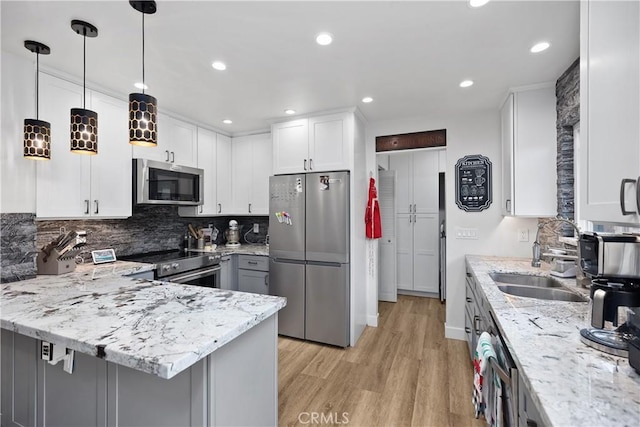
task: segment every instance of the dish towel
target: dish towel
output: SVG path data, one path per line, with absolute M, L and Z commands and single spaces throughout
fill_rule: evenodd
M 472 401 L 474 407 L 476 419 L 479 415 L 484 414 L 487 421 L 490 426 L 500 427 L 502 418 L 500 415 L 502 410 L 501 399 L 501 387 L 500 378 L 490 368 L 489 358 L 496 358 L 496 354 L 492 342 L 492 338 L 489 333 L 483 332 L 480 336 L 475 350 L 473 363 L 474 367 L 474 383 Z

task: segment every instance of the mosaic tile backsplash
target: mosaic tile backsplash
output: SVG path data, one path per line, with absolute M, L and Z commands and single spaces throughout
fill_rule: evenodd
M 36 245 L 36 234 L 35 215 L 30 213 L 1 213 L 0 218 L 0 282 L 4 283 L 27 279 L 35 277 L 37 272 L 35 260 L 37 252 Z
M 178 208 L 174 206 L 134 206 L 132 217 L 126 219 L 98 220 L 51 220 L 35 221 L 35 214 L 27 213 L 1 214 L 1 281 L 4 283 L 36 277 L 37 271 L 35 260 L 38 250 L 57 237 L 61 231 L 82 230 L 87 231 L 87 243 L 81 255 L 85 260 L 90 260 L 92 250 L 108 248 L 113 248 L 117 256 L 121 256 L 156 251 L 178 249 L 182 247 L 188 224 L 204 228 L 211 224 L 220 231 L 215 243 L 220 245 L 225 243 L 224 232 L 228 227 L 229 220 L 235 219 L 241 228 L 241 243 L 264 244 L 268 231 L 268 216 L 213 217 L 207 218 L 185 218 L 178 216 Z M 253 224 L 259 224 L 259 233 L 253 233 Z

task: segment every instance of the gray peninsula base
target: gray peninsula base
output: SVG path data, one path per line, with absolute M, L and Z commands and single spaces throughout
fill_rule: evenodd
M 62 362 L 52 365 L 40 359 L 40 341 L 2 328 L 1 345 L 2 386 L 0 419 L 2 427 L 27 426 L 172 426 L 277 426 L 277 312 L 171 379 L 164 379 L 154 375 L 105 361 L 97 357 L 75 352 L 75 368 L 71 375 L 62 370 Z

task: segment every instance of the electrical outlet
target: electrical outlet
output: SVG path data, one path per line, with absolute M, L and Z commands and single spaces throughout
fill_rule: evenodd
M 529 240 L 529 230 L 527 229 L 518 229 L 518 241 L 521 242 L 528 242 Z
M 65 234 L 66 234 L 66 228 L 64 227 L 60 227 L 59 232 L 60 235 Z
M 48 342 L 42 341 L 41 346 L 42 344 L 41 351 L 41 359 L 44 360 L 48 361 L 52 360 L 53 354 L 53 344 L 52 344 Z
M 253 226 L 253 233 L 259 233 L 259 225 L 258 223 L 254 223 Z

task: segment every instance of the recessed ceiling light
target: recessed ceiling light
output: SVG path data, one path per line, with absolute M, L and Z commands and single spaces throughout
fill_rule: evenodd
M 232 120 L 228 119 L 224 119 L 223 122 L 225 124 L 231 124 L 233 123 Z
M 212 67 L 217 70 L 219 71 L 223 71 L 227 69 L 226 64 L 220 61 L 215 61 L 212 63 Z
M 489 2 L 489 0 L 470 0 L 469 3 L 470 6 L 475 8 L 483 6 Z
M 296 111 L 292 109 L 287 109 L 283 112 L 288 115 L 292 115 L 296 113 Z
M 458 85 L 463 88 L 464 88 L 472 86 L 475 83 L 471 80 L 464 80 Z
M 333 39 L 332 35 L 330 33 L 322 32 L 324 33 L 319 33 L 316 37 L 316 42 L 320 45 L 325 46 L 331 44 Z
M 363 103 L 369 103 L 373 101 L 373 98 L 371 97 L 364 97 L 362 100 Z
M 531 47 L 530 52 L 533 53 L 538 53 L 543 51 L 549 48 L 550 46 L 551 45 L 547 42 L 540 42 Z
M 133 85 L 137 88 L 143 90 L 147 90 L 148 88 L 148 86 L 147 85 L 140 82 L 137 82 Z

